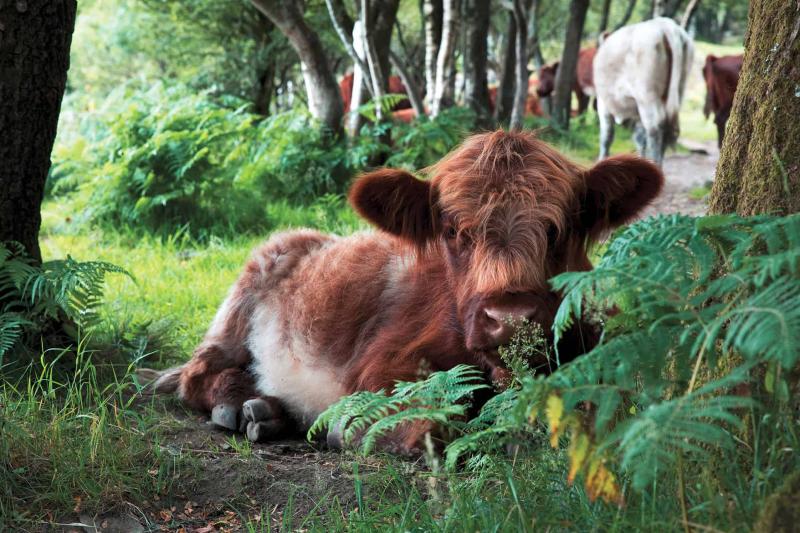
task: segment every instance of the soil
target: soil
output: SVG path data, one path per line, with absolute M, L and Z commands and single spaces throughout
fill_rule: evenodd
M 354 457 L 350 454 L 327 450 L 320 444 L 307 442 L 300 436 L 278 442 L 248 445 L 241 436 L 218 430 L 208 424 L 205 417 L 188 412 L 173 401 L 166 400 L 158 404 L 157 409 L 162 413 L 161 446 L 164 462 L 175 456 L 180 465 L 166 494 L 151 502 L 123 504 L 113 512 L 97 517 L 85 516 L 69 517 L 67 531 L 133 532 L 138 531 L 177 531 L 201 533 L 242 530 L 244 520 L 257 525 L 265 531 L 277 529 L 291 519 L 291 529 L 297 528 L 309 514 L 325 513 L 330 505 L 340 507 L 345 514 L 356 506 L 353 471 Z M 686 150 L 668 154 L 664 163 L 666 182 L 662 195 L 645 211 L 645 216 L 678 213 L 696 216 L 707 212 L 707 200 L 690 198 L 690 190 L 711 184 L 719 154 L 715 144 L 682 141 Z M 380 459 L 358 457 L 358 465 L 362 474 L 381 469 Z
M 668 153 L 665 158 L 663 168 L 665 176 L 665 184 L 662 193 L 644 213 L 644 217 L 662 214 L 669 214 L 678 213 L 695 216 L 704 215 L 707 211 L 707 198 L 699 199 L 694 199 L 689 195 L 693 189 L 704 187 L 709 188 L 714 176 L 719 153 L 715 142 L 698 143 L 682 139 L 681 143 L 688 153 L 683 151 Z

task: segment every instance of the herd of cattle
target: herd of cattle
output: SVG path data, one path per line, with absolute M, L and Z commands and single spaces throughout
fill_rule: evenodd
M 595 98 L 601 128 L 600 157 L 606 157 L 613 139 L 614 123 L 624 123 L 634 127 L 634 137 L 639 153 L 659 163 L 663 160 L 664 149 L 677 139 L 679 128 L 677 117 L 693 58 L 693 45 L 689 35 L 670 18 L 659 18 L 624 27 L 603 37 L 600 47 L 588 47 L 580 50 L 573 87 L 578 105 L 577 113 L 582 115 L 588 108 L 591 97 Z M 729 117 L 742 63 L 742 55 L 718 57 L 708 54 L 703 72 L 708 92 L 704 110 L 706 117 L 713 112 L 718 130 L 718 142 L 721 147 L 725 125 Z M 541 67 L 537 77 L 530 78 L 526 111 L 528 115 L 544 116 L 540 100 L 553 94 L 559 61 Z M 396 121 L 409 122 L 416 116 L 406 98 L 395 105 L 392 115 Z M 349 74 L 339 82 L 346 113 L 350 110 L 353 75 Z M 389 93 L 406 94 L 406 89 L 399 77 L 393 75 L 389 80 Z M 490 110 L 494 111 L 498 87 L 489 87 Z
M 498 131 L 474 135 L 428 171 L 425 181 L 404 170 L 382 168 L 358 178 L 348 197 L 355 210 L 378 230 L 341 237 L 304 229 L 278 234 L 256 250 L 219 309 L 205 337 L 186 364 L 157 374 L 154 391 L 177 394 L 190 407 L 210 414 L 212 422 L 222 428 L 245 433 L 253 442 L 277 438 L 291 431 L 306 430 L 321 412 L 344 395 L 363 390 L 390 390 L 397 380 L 416 380 L 427 373 L 469 363 L 483 369 L 487 382 L 504 383 L 509 375 L 497 351 L 524 321 L 536 322 L 549 332 L 562 297 L 547 282 L 559 273 L 592 269 L 586 249 L 614 228 L 634 219 L 661 191 L 664 176 L 655 161 L 631 155 L 607 156 L 588 169 L 575 164 L 530 133 Z M 646 153 L 656 155 L 670 133 L 691 59 L 692 45 L 685 32 L 665 18 L 627 27 L 610 35 L 597 49 L 583 52 L 576 91 L 596 97 L 601 121 L 639 121 Z M 735 58 L 708 58 L 704 71 L 709 88 L 707 111 L 717 112 L 717 123 L 724 126 L 738 69 Z M 556 346 L 561 364 L 590 350 L 599 340 L 598 325 L 590 320 L 577 320 Z M 381 445 L 400 451 L 415 451 L 431 426 L 419 423 L 400 427 Z M 538 89 L 546 95 L 556 64 L 543 71 Z M 531 361 L 544 372 L 552 370 L 552 360 Z M 329 444 L 341 445 L 341 432 L 333 431 L 328 435 Z

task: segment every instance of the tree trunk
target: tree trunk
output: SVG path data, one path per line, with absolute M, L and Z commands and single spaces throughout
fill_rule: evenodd
M 686 9 L 681 19 L 681 28 L 687 29 L 696 10 L 699 5 L 699 0 L 691 0 Z
M 569 128 L 572 88 L 574 84 L 581 39 L 585 19 L 589 4 L 589 0 L 571 0 L 570 7 L 570 16 L 566 32 L 564 49 L 556 76 L 553 100 L 553 109 L 551 119 L 556 128 L 564 130 Z
M 604 0 L 601 9 L 601 17 L 598 29 L 598 35 L 602 35 L 606 30 L 608 26 L 609 17 L 611 2 L 611 0 Z
M 442 4 L 441 0 L 423 0 L 423 15 L 425 38 L 425 71 L 426 101 L 429 108 L 432 108 L 436 83 L 436 64 L 441 40 L 442 24 Z
M 537 72 L 545 63 L 541 49 L 539 37 L 539 13 L 541 4 L 540 0 L 533 0 L 529 13 L 528 30 L 528 56 L 533 60 L 535 72 Z
M 323 46 L 317 33 L 306 24 L 300 6 L 293 0 L 251 0 L 252 4 L 271 20 L 275 25 L 287 38 L 302 62 L 301 67 L 307 94 L 310 113 L 335 135 L 339 136 L 342 132 L 343 105 L 338 85 L 325 55 Z
M 513 13 L 508 13 L 508 28 L 505 37 L 502 72 L 502 76 L 496 97 L 495 108 L 496 120 L 502 123 L 507 122 L 510 118 L 513 105 L 514 89 L 516 46 L 516 23 Z
M 66 84 L 72 33 L 74 29 L 77 5 L 75 0 L 27 0 L 27 2 L 0 2 L 0 189 L 0 241 L 12 240 L 20 242 L 31 257 L 37 261 L 42 261 L 38 238 L 41 221 L 40 209 L 46 180 L 51 165 L 50 156 L 55 137 L 60 107 Z
M 622 18 L 619 23 L 615 26 L 613 32 L 623 27 L 627 24 L 631 17 L 633 13 L 637 0 L 629 0 L 629 2 L 625 12 Z
M 372 35 L 371 40 L 377 61 L 380 68 L 384 85 L 382 88 L 385 94 L 388 90 L 388 83 L 391 72 L 391 62 L 390 58 L 392 34 L 396 22 L 399 5 L 399 0 L 371 0 L 375 2 L 375 6 L 370 8 L 373 27 L 368 30 Z
M 372 85 L 372 93 L 374 97 L 375 111 L 375 115 L 377 122 L 381 122 L 383 118 L 383 104 L 382 100 L 387 84 L 388 77 L 384 78 L 383 72 L 374 45 L 372 34 L 374 30 L 371 21 L 375 18 L 370 16 L 369 4 L 369 0 L 361 0 L 360 18 L 363 30 L 363 47 L 365 56 L 369 70 L 369 78 Z
M 528 82 L 529 74 L 527 66 L 528 61 L 527 50 L 527 19 L 530 8 L 530 0 L 513 0 L 513 12 L 517 31 L 515 37 L 515 91 L 509 128 L 513 130 L 522 129 L 528 95 Z
M 736 213 L 746 215 L 771 213 L 786 214 L 800 211 L 800 84 L 800 5 L 797 1 L 775 0 L 753 0 L 750 5 L 749 21 L 745 41 L 745 56 L 731 115 L 725 135 L 715 181 L 711 194 L 710 210 L 714 213 Z
M 445 107 L 453 103 L 446 101 L 450 79 L 450 74 L 454 61 L 454 54 L 458 32 L 457 15 L 458 15 L 457 0 L 443 0 L 442 25 L 441 41 L 439 46 L 436 63 L 435 89 L 431 107 L 431 114 L 434 118 Z
M 264 71 L 259 77 L 259 83 L 254 104 L 255 112 L 262 115 L 268 115 L 269 113 L 272 97 L 275 89 L 274 80 L 275 68 L 274 63 L 270 63 L 266 67 Z
M 654 18 L 664 16 L 665 12 L 665 0 L 652 0 L 651 16 Z
M 491 117 L 487 77 L 487 59 L 488 55 L 487 44 L 490 15 L 490 0 L 465 0 L 465 15 L 466 50 L 464 65 L 465 91 L 465 104 L 477 114 L 479 123 L 486 125 Z

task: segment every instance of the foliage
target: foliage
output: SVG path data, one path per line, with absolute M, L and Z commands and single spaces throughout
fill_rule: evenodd
M 0 244 L 0 327 L 0 366 L 5 354 L 11 351 L 26 335 L 41 334 L 56 323 L 76 341 L 79 337 L 79 331 L 89 331 L 99 325 L 98 309 L 102 301 L 105 275 L 109 273 L 129 274 L 118 266 L 102 261 L 78 262 L 68 256 L 66 260 L 52 260 L 39 265 L 27 258 L 20 244 Z
M 383 390 L 378 392 L 362 391 L 344 397 L 326 409 L 318 418 L 308 432 L 309 439 L 327 428 L 340 427 L 346 442 L 350 442 L 358 436 L 365 454 L 373 449 L 379 438 L 396 429 L 401 425 L 416 422 L 444 423 L 459 424 L 452 419 L 462 419 L 466 413 L 473 392 L 487 387 L 481 382 L 482 373 L 478 370 L 466 365 L 459 365 L 447 372 L 434 372 L 426 379 L 413 382 L 398 382 L 390 396 Z
M 459 144 L 467 134 L 473 130 L 475 126 L 476 117 L 473 111 L 467 108 L 459 107 L 453 107 L 443 111 L 436 118 L 421 117 L 408 124 L 395 124 L 392 130 L 394 144 L 391 150 L 392 154 L 387 161 L 388 166 L 402 167 L 412 171 L 424 168 L 434 164 Z
M 444 425 L 463 434 L 447 447 L 447 465 L 455 468 L 461 455 L 469 451 L 481 455 L 506 443 L 539 419 L 548 426 L 553 447 L 558 447 L 561 436 L 569 436 L 569 482 L 582 475 L 588 496 L 621 503 L 623 496 L 617 470 L 641 492 L 659 476 L 687 460 L 701 462 L 730 453 L 753 410 L 767 410 L 776 421 L 790 413 L 792 372 L 796 372 L 800 342 L 800 311 L 796 304 L 800 295 L 800 214 L 783 218 L 770 217 L 740 218 L 733 216 L 693 218 L 676 215 L 649 219 L 629 227 L 612 242 L 594 271 L 562 274 L 552 280 L 554 289 L 565 294 L 554 324 L 555 342 L 588 307 L 620 310 L 608 318 L 605 339 L 589 353 L 545 376 L 532 374 L 519 361 L 511 365 L 516 377 L 511 387 L 486 404 L 477 420 L 464 425 L 459 419 Z M 381 431 L 380 421 L 370 429 L 361 417 L 364 408 L 374 422 L 382 418 L 371 410 L 373 405 L 413 404 L 414 397 L 380 399 L 375 394 L 366 403 L 344 399 L 322 415 L 314 429 L 339 422 L 345 429 L 344 436 L 353 438 L 357 431 L 347 432 L 347 424 L 359 420 L 358 430 Z M 454 393 L 447 373 L 430 377 L 427 383 L 441 386 L 424 390 L 427 405 Z M 515 352 L 542 349 L 535 340 L 516 343 Z M 398 410 L 390 427 L 402 421 L 403 411 Z M 751 391 L 749 395 L 735 394 L 739 389 Z M 413 411 L 412 418 L 426 415 Z

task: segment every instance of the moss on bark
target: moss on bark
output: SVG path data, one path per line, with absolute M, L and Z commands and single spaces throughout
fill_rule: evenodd
M 749 25 L 745 40 L 744 62 L 717 169 L 717 175 L 711 194 L 711 212 L 747 215 L 770 213 L 785 214 L 800 211 L 800 2 L 793 0 L 753 0 L 750 6 Z

